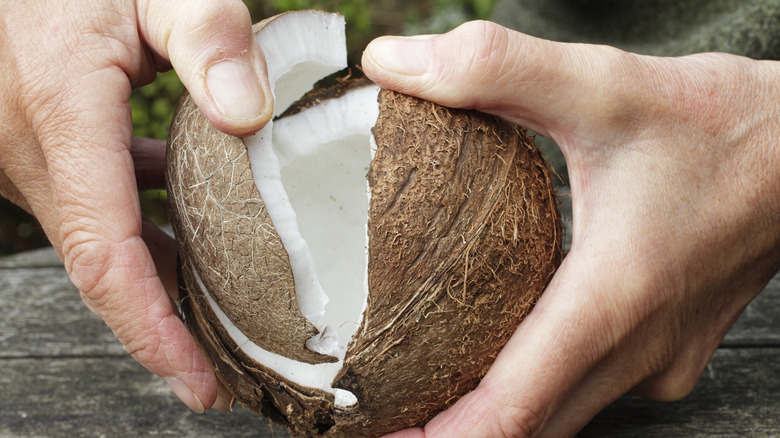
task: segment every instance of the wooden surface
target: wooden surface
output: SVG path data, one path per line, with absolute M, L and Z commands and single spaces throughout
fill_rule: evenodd
M 211 412 L 198 416 L 179 403 L 162 380 L 150 374 L 127 355 L 106 326 L 85 308 L 52 250 L 40 250 L 0 259 L 0 368 L 0 436 L 101 437 L 125 436 L 252 437 L 288 437 L 284 429 L 270 427 L 267 421 L 239 408 L 231 414 Z M 584 437 L 759 437 L 780 436 L 780 329 L 777 315 L 780 310 L 780 276 L 776 276 L 764 291 L 747 309 L 723 342 L 693 393 L 683 400 L 675 403 L 659 403 L 625 396 L 605 410 L 580 435 Z

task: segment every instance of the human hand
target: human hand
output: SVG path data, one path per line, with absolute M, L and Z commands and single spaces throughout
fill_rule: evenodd
M 780 73 L 780 62 L 756 61 L 725 54 L 702 54 L 678 58 L 644 57 L 608 47 L 543 41 L 484 22 L 473 22 L 442 36 L 379 39 L 370 44 L 363 57 L 363 71 L 380 85 L 454 107 L 473 108 L 500 116 L 556 140 L 568 162 L 573 208 L 573 239 L 571 250 L 540 301 L 515 333 L 479 386 L 423 428 L 399 432 L 396 437 L 572 436 L 611 401 L 628 392 L 659 400 L 677 400 L 691 391 L 728 328 L 780 267 Z
M 170 241 L 141 217 L 137 189 L 161 184 L 164 143 L 132 138 L 129 100 L 131 88 L 145 84 L 172 65 L 204 113 L 215 126 L 234 135 L 248 134 L 260 129 L 271 117 L 272 105 L 263 55 L 251 32 L 251 20 L 245 5 L 237 0 L 161 1 L 114 2 L 103 0 L 46 2 L 38 1 L 4 2 L 0 8 L 0 82 L 3 89 L 0 103 L 0 193 L 37 217 L 87 306 L 108 324 L 128 352 L 146 368 L 165 379 L 184 402 L 196 412 L 212 406 L 217 398 L 217 383 L 208 363 L 180 319 L 164 288 L 164 281 L 175 294 L 175 276 L 171 275 L 175 251 Z

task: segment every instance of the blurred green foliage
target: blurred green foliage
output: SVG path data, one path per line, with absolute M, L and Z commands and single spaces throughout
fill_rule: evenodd
M 132 110 L 133 130 L 134 136 L 162 139 L 166 138 L 175 106 L 184 89 L 184 87 L 173 70 L 158 74 L 154 82 L 146 86 L 134 90 L 130 99 Z
M 338 12 L 344 15 L 347 23 L 348 61 L 351 66 L 359 64 L 362 51 L 371 39 L 384 34 L 415 34 L 444 32 L 466 21 L 474 19 L 487 19 L 491 13 L 495 0 L 245 0 L 254 22 L 284 11 L 304 9 L 314 9 Z M 159 74 L 154 82 L 133 91 L 130 101 L 132 109 L 133 131 L 135 136 L 166 139 L 175 106 L 184 88 L 174 71 Z M 39 224 L 24 211 L 0 197 L 0 255 L 16 252 L 42 246 L 48 244 Z M 139 194 L 143 214 L 158 223 L 167 222 L 165 190 L 154 190 Z

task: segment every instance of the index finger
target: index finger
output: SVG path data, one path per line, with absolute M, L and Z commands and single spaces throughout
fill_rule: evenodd
M 46 158 L 56 207 L 59 211 L 60 223 L 58 237 L 65 267 L 88 306 L 105 321 L 132 356 L 149 370 L 167 380 L 186 404 L 197 412 L 212 404 L 216 397 L 216 381 L 208 363 L 175 311 L 158 276 L 153 260 L 142 238 L 141 217 L 132 160 L 128 148 L 130 143 L 129 110 L 127 103 L 129 84 L 122 71 L 116 68 L 108 68 L 88 74 L 89 85 L 84 78 L 74 83 L 61 94 L 57 108 L 74 108 L 51 114 L 37 126 L 38 138 Z
M 35 50 L 21 50 L 27 53 L 36 53 L 35 59 L 21 54 L 17 61 L 21 74 L 20 105 L 43 153 L 48 171 L 56 223 L 49 225 L 51 242 L 58 248 L 70 277 L 90 309 L 103 319 L 134 358 L 152 372 L 166 379 L 177 394 L 190 408 L 199 412 L 212 405 L 217 395 L 216 380 L 208 363 L 172 306 L 144 240 L 132 158 L 129 152 L 131 138 L 129 98 L 131 83 L 148 73 L 148 60 L 140 55 L 144 49 L 131 35 L 140 27 L 126 10 L 102 9 L 90 6 L 58 11 L 42 18 L 44 28 L 62 26 L 62 16 L 69 22 L 79 23 L 79 29 L 68 29 L 63 38 L 50 41 Z M 179 65 L 195 79 L 205 66 L 196 62 L 217 59 L 227 63 L 232 54 L 219 52 L 218 40 L 198 48 L 200 55 L 190 57 L 184 52 L 179 53 Z M 250 26 L 237 26 L 233 20 L 222 23 L 189 23 L 178 30 L 220 28 L 222 34 L 239 34 L 238 40 L 252 39 Z M 264 115 L 261 108 L 259 114 L 230 118 L 219 112 L 223 127 L 235 131 L 260 129 Z M 178 35 L 169 13 L 167 27 L 155 28 L 147 39 L 166 40 L 159 34 Z M 46 63 L 66 67 L 52 74 L 40 70 Z M 156 17 L 163 11 L 150 8 L 145 12 Z M 218 112 L 213 100 L 210 104 L 212 114 Z M 209 81 L 201 79 L 202 91 Z

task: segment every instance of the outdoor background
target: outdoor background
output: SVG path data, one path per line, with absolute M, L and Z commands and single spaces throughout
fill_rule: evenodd
M 315 9 L 340 12 L 346 17 L 349 58 L 349 65 L 358 65 L 363 49 L 372 38 L 386 34 L 413 34 L 445 32 L 468 20 L 488 18 L 496 0 L 245 0 L 255 22 L 286 10 Z M 131 98 L 134 136 L 166 139 L 173 111 L 183 88 L 174 72 L 158 74 L 157 80 L 148 86 L 135 90 Z M 21 209 L 0 197 L 0 256 L 49 245 L 46 238 L 36 220 Z M 143 213 L 158 223 L 165 223 L 167 219 L 165 208 L 166 196 L 164 191 L 141 192 L 141 205 Z

